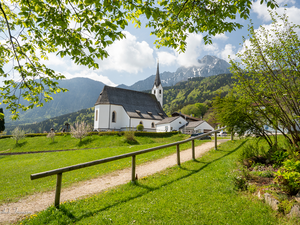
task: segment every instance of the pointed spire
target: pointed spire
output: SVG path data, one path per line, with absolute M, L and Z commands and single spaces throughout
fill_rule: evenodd
M 157 88 L 161 83 L 159 72 L 159 60 L 157 63 L 157 70 L 154 84 Z

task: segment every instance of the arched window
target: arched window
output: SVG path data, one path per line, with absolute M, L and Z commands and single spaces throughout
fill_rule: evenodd
M 155 128 L 155 125 L 153 121 L 151 124 L 152 129 L 153 128 Z
M 96 110 L 95 121 L 98 121 L 98 110 Z
M 114 110 L 112 113 L 112 122 L 116 122 L 116 112 Z
M 154 90 L 154 94 L 156 94 L 156 90 Z
M 143 122 L 141 120 L 139 124 L 143 124 Z
M 161 94 L 161 90 L 159 90 L 159 94 Z

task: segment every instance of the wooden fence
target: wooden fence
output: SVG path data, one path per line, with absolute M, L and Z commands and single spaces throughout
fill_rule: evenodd
M 194 140 L 214 133 L 215 150 L 217 150 L 217 133 L 225 128 L 223 128 L 209 132 L 209 133 L 202 134 L 198 136 L 192 137 L 186 140 L 164 145 L 151 148 L 130 153 L 120 155 L 106 158 L 79 164 L 62 168 L 57 169 L 30 175 L 31 180 L 33 180 L 53 175 L 57 175 L 56 190 L 55 195 L 55 199 L 54 206 L 59 209 L 62 178 L 63 173 L 87 167 L 105 163 L 118 160 L 129 157 L 132 157 L 132 168 L 131 181 L 135 183 L 136 177 L 135 173 L 136 167 L 136 156 L 142 154 L 173 146 L 177 146 L 176 150 L 177 154 L 177 165 L 180 165 L 180 150 L 179 145 L 187 142 L 191 141 L 192 149 L 192 159 L 195 160 L 195 149 Z

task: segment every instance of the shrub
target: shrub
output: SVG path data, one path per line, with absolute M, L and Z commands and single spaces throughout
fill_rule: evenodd
M 25 131 L 20 129 L 21 128 L 17 127 L 12 131 L 12 137 L 10 137 L 16 141 L 16 146 L 18 143 L 18 141 L 24 138 L 25 138 Z
M 72 137 L 79 139 L 80 139 L 80 143 L 82 139 L 86 136 L 87 136 L 90 129 L 90 126 L 83 121 L 79 124 L 78 120 L 77 123 L 76 121 L 74 128 L 71 124 L 70 128 L 71 126 L 71 131 Z
M 265 163 L 266 157 L 265 158 L 266 153 L 265 149 L 261 146 L 258 146 L 258 142 L 257 141 L 255 145 L 251 144 L 249 144 L 244 147 L 242 152 L 239 157 L 241 162 L 242 162 L 248 167 L 250 167 L 253 163 L 257 163 L 257 162 L 261 163 Z
M 283 162 L 283 166 L 279 168 L 279 169 L 275 174 L 275 182 L 277 182 L 280 186 L 281 184 L 282 189 L 292 195 L 297 193 L 300 189 L 300 162 L 299 160 L 291 159 L 292 160 L 287 160 Z
M 124 134 L 125 139 L 129 141 L 134 141 L 135 139 L 135 132 L 131 130 L 127 130 L 129 131 L 125 131 Z
M 144 128 L 143 124 L 140 124 L 136 127 L 137 131 L 143 131 Z

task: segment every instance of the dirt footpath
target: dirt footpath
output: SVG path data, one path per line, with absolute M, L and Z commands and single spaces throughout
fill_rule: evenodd
M 131 168 L 128 168 L 116 171 L 98 178 L 93 179 L 77 183 L 73 186 L 68 188 L 63 188 L 61 192 L 61 202 L 78 199 L 88 195 L 95 194 L 104 190 L 118 185 L 128 183 L 131 179 Z M 29 196 L 22 199 L 15 203 L 4 204 L 0 206 L 0 223 L 4 224 L 16 221 L 27 215 L 36 213 L 45 209 L 54 203 L 55 190 Z M 175 154 L 153 161 L 140 165 L 136 166 L 136 174 L 141 178 L 155 173 L 177 164 L 177 157 L 175 152 Z M 203 143 L 203 145 L 195 147 L 195 157 L 198 158 L 206 152 L 214 148 L 214 140 L 211 142 Z M 180 159 L 181 163 L 192 159 L 192 153 L 191 149 L 180 152 Z M 227 140 L 218 140 L 218 144 Z

